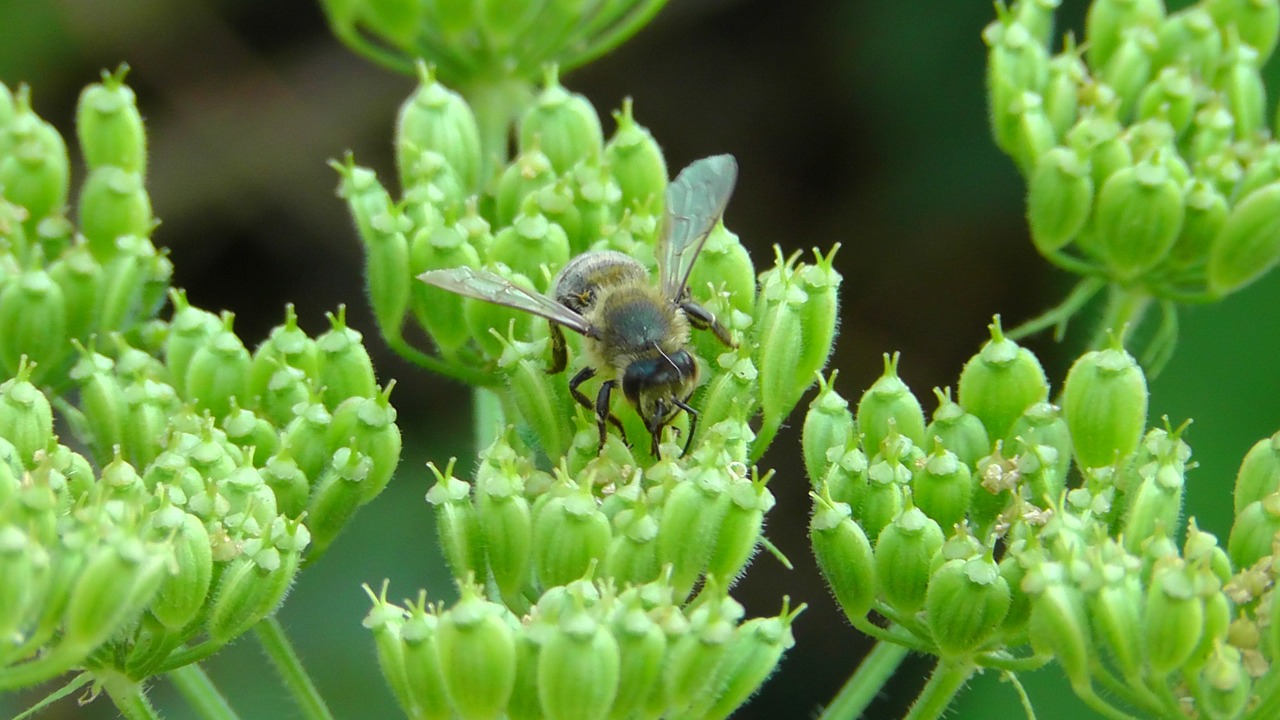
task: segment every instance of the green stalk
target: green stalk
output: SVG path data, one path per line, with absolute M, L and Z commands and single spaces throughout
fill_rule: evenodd
M 333 716 L 314 684 L 285 633 L 276 616 L 272 615 L 254 626 L 255 635 L 293 697 L 295 703 L 307 720 L 334 720 Z
M 1126 344 L 1136 328 L 1142 321 L 1152 302 L 1151 296 L 1144 292 L 1112 284 L 1110 290 L 1104 312 L 1089 347 L 1092 350 L 1104 349 L 1110 345 L 1108 337 L 1110 332 L 1118 333 Z
M 820 715 L 819 720 L 855 720 L 860 717 L 867 707 L 882 689 L 885 683 L 895 672 L 910 651 L 906 648 L 883 640 L 876 644 Z
M 508 77 L 495 80 L 480 80 L 457 88 L 475 113 L 480 132 L 481 152 L 481 182 L 485 183 L 508 161 L 512 125 L 532 102 L 534 95 L 534 87 L 532 83 L 522 78 Z
M 98 672 L 97 678 L 120 713 L 127 720 L 159 720 L 160 716 L 151 705 L 146 696 L 141 684 L 114 670 Z
M 505 425 L 505 415 L 500 397 L 496 391 L 483 387 L 476 387 L 473 391 L 473 435 L 475 439 L 475 447 L 478 453 L 486 450 L 502 432 Z
M 169 680 L 201 718 L 208 720 L 238 720 L 238 716 L 204 670 L 197 664 L 193 663 L 174 670 L 167 674 Z
M 968 661 L 941 659 L 920 694 L 903 720 L 933 720 L 941 717 L 948 708 L 958 692 L 965 685 L 976 670 L 976 666 Z
M 63 698 L 72 694 L 94 680 L 93 675 L 88 672 L 81 672 L 63 686 L 55 690 L 19 715 L 14 716 L 13 720 L 23 720 L 34 717 L 45 709 Z

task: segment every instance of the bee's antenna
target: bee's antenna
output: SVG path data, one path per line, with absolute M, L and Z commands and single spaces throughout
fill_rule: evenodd
M 682 372 L 678 366 L 674 362 L 661 348 L 655 341 L 654 346 L 655 348 L 663 358 L 664 357 L 673 368 L 677 370 L 678 375 L 682 376 Z

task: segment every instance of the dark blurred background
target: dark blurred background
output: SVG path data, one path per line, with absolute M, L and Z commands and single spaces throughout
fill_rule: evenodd
M 832 364 L 840 369 L 838 389 L 853 402 L 878 377 L 884 351 L 902 351 L 901 375 L 932 412 L 932 387 L 953 385 L 963 363 L 984 342 L 994 312 L 1011 327 L 1058 301 L 1072 280 L 1037 258 L 1026 236 L 1021 179 L 989 139 L 984 106 L 982 29 L 994 14 L 988 1 L 776 3 L 770 0 L 673 0 L 652 25 L 616 52 L 564 79 L 596 104 L 610 133 L 608 112 L 632 95 L 637 119 L 662 142 L 672 171 L 705 154 L 732 152 L 741 163 L 741 179 L 726 219 L 764 266 L 775 242 L 788 251 L 842 243 L 836 267 L 844 274 L 842 332 Z M 6 0 L 0 4 L 0 77 L 6 84 L 31 83 L 36 111 L 71 137 L 76 96 L 102 70 L 127 60 L 150 137 L 149 189 L 160 225 L 154 239 L 173 253 L 176 280 L 197 306 L 232 310 L 246 344 L 260 341 L 292 301 L 312 335 L 325 330 L 324 313 L 346 302 L 352 324 L 364 332 L 382 379 L 397 379 L 394 400 L 406 438 L 405 459 L 391 488 L 360 513 L 320 565 L 303 573 L 280 615 L 338 718 L 392 718 L 401 716 L 377 671 L 371 639 L 359 624 L 369 605 L 359 585 L 392 578 L 392 597 L 412 596 L 422 586 L 436 599 L 452 599 L 424 496 L 427 459 L 470 458 L 467 390 L 398 361 L 377 338 L 362 293 L 359 248 L 327 160 L 352 149 L 358 161 L 393 179 L 390 139 L 394 113 L 415 84 L 354 56 L 330 36 L 314 0 L 189 0 L 183 3 Z M 1201 465 L 1190 475 L 1188 512 L 1226 542 L 1235 469 L 1248 446 L 1279 429 L 1280 278 L 1275 274 L 1218 306 L 1187 311 L 1177 355 L 1152 386 L 1152 418 L 1196 419 L 1187 436 Z M 772 556 L 760 555 L 734 594 L 752 615 L 776 614 L 784 594 L 810 605 L 795 626 L 797 644 L 776 675 L 738 718 L 813 718 L 866 653 L 867 640 L 847 626 L 814 568 L 807 542 L 808 488 L 799 459 L 799 411 L 763 462 L 778 469 L 767 534 L 797 565 L 787 573 Z M 244 718 L 296 717 L 253 641 L 244 640 L 208 661 L 207 667 Z M 951 718 L 1020 717 L 1013 690 L 990 673 L 976 680 Z M 1090 717 L 1050 669 L 1022 676 L 1041 719 Z M 866 717 L 900 717 L 931 667 L 917 657 L 908 661 Z M 1057 385 L 1080 345 L 1029 340 Z M 41 717 L 115 717 L 104 698 L 83 708 L 66 699 Z M 163 680 L 152 691 L 167 718 L 193 717 Z M 1085 2 L 1065 0 L 1062 25 L 1080 28 Z M 0 711 L 30 704 L 32 696 L 0 698 Z

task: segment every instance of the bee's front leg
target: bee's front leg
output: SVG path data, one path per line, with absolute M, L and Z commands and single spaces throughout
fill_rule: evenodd
M 720 323 L 714 314 L 699 304 L 691 300 L 687 300 L 679 305 L 692 326 L 701 330 L 711 330 L 720 342 L 731 348 L 736 348 L 737 344 L 733 339 L 729 330 Z
M 600 447 L 602 451 L 606 437 L 606 422 L 611 422 L 617 429 L 624 443 L 627 443 L 626 434 L 624 429 L 618 418 L 609 411 L 609 400 L 611 391 L 616 382 L 612 380 L 603 383 L 598 394 L 594 405 L 579 389 L 580 385 L 595 376 L 596 370 L 591 367 L 585 367 L 570 380 L 568 388 L 574 400 L 587 409 L 593 411 L 597 418 L 600 432 Z

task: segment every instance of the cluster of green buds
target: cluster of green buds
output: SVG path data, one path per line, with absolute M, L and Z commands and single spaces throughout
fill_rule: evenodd
M 472 106 L 423 67 L 422 84 L 401 108 L 394 141 L 402 191 L 397 201 L 371 171 L 348 161 L 334 164 L 342 176 L 339 194 L 347 200 L 365 250 L 367 290 L 382 333 L 393 348 L 425 367 L 496 391 L 521 441 L 554 460 L 567 453 L 593 454 L 597 445 L 591 413 L 573 402 L 563 375 L 547 376 L 553 345 L 548 323 L 529 313 L 449 292 L 416 280 L 425 271 L 458 267 L 483 268 L 532 293 L 547 293 L 556 275 L 571 258 L 590 250 L 617 250 L 654 269 L 654 247 L 665 224 L 667 162 L 652 135 L 635 121 L 629 101 L 615 116 L 618 128 L 605 142 L 596 110 L 585 97 L 567 91 L 550 69 L 543 91 L 520 119 L 516 157 L 505 167 L 486 173 Z M 689 292 L 736 337 L 738 348 L 728 350 L 711 332 L 694 331 L 690 348 L 704 364 L 706 382 L 689 402 L 700 411 L 698 434 L 724 420 L 740 422 L 763 416 L 750 458 L 758 458 L 826 361 L 835 338 L 840 275 L 833 267 L 835 248 L 808 264 L 778 252 L 776 265 L 759 275 L 738 237 L 719 222 L 707 239 L 689 277 Z M 616 401 L 614 410 L 631 441 L 647 437 L 646 425 L 632 408 Z M 411 318 L 430 339 L 435 353 L 426 353 L 409 344 L 404 326 Z M 569 332 L 570 376 L 585 366 L 580 337 Z M 683 413 L 676 427 L 687 433 Z
M 582 65 L 612 50 L 646 25 L 665 4 L 666 0 L 612 0 L 531 4 L 494 2 L 487 0 L 455 0 L 448 2 L 417 0 L 390 3 L 373 0 L 319 0 L 335 35 L 354 51 L 389 68 L 408 73 L 416 60 L 423 59 L 436 65 L 451 82 L 469 86 L 498 85 L 506 81 L 532 83 L 543 65 L 556 62 L 567 69 Z
M 746 472 L 749 429 L 740 421 L 726 420 L 713 427 L 688 458 L 674 459 L 675 447 L 663 447 L 666 458 L 647 468 L 637 467 L 624 445 L 613 438 L 598 457 L 591 437 L 589 459 L 573 453 L 552 473 L 539 470 L 503 435 L 484 453 L 472 483 L 432 466 L 437 481 L 426 496 L 435 509 L 441 546 L 462 596 L 451 608 L 427 607 L 422 599 L 402 610 L 377 597 L 366 625 L 373 629 L 384 674 L 409 717 L 510 718 L 724 718 L 748 699 L 771 673 L 793 641 L 789 625 L 802 608 L 791 610 L 785 598 L 780 616 L 743 621 L 743 608 L 726 594 L 762 543 L 764 516 L 775 503 L 764 476 Z
M 34 364 L 30 376 L 35 383 L 64 389 L 75 354 L 69 340 L 85 342 L 95 334 L 123 333 L 134 339 L 155 329 L 148 324 L 163 307 L 173 265 L 149 241 L 155 222 L 145 184 L 146 138 L 132 89 L 124 84 L 125 66 L 83 90 L 77 107 L 76 134 L 89 173 L 79 191 L 75 225 L 67 218 L 70 181 L 68 148 L 59 131 L 32 111 L 29 88 L 21 85 L 15 94 L 0 82 L 0 377 L 13 377 L 24 355 Z
M 815 500 L 810 535 L 819 566 L 853 625 L 887 642 L 936 655 L 950 668 L 992 668 L 1014 673 L 1057 662 L 1080 697 L 1105 716 L 1269 718 L 1280 712 L 1280 675 L 1271 669 L 1280 647 L 1272 621 L 1280 508 L 1280 435 L 1259 443 L 1248 455 L 1237 478 L 1236 519 L 1226 548 L 1191 520 L 1184 534 L 1181 523 L 1190 449 L 1181 437 L 1184 428 L 1147 428 L 1147 384 L 1141 368 L 1113 336 L 1111 347 L 1082 355 L 1069 370 L 1057 404 L 1049 403 L 1049 385 L 1036 356 L 1003 335 L 997 318 L 990 341 L 963 367 L 955 399 L 945 390 L 928 424 L 920 403 L 897 375 L 897 357 L 887 358 L 885 374 L 861 396 L 855 411 L 826 383 L 804 421 L 803 448 Z M 890 622 L 887 627 L 871 622 L 872 611 Z
M 1051 56 L 1055 0 L 1017 0 L 1010 8 L 997 4 L 998 18 L 983 33 L 989 49 L 987 81 L 991 123 L 998 146 L 1012 157 L 1028 182 L 1028 218 L 1032 240 L 1041 255 L 1084 278 L 1074 294 L 1027 329 L 1063 323 L 1103 287 L 1111 286 L 1114 302 L 1103 327 L 1136 326 L 1150 303 L 1159 302 L 1164 318 L 1143 357 L 1144 364 L 1157 367 L 1167 358 L 1176 336 L 1176 302 L 1211 302 L 1251 284 L 1280 261 L 1280 227 L 1273 220 L 1280 212 L 1280 148 L 1270 124 L 1261 69 L 1273 53 L 1280 30 L 1280 4 L 1274 0 L 1203 0 L 1170 14 L 1161 0 L 1093 0 L 1088 11 L 1083 42 L 1078 47 L 1069 35 L 1061 52 Z
M 386 487 L 398 462 L 402 443 L 387 388 L 380 389 L 359 333 L 346 325 L 342 310 L 330 317 L 330 331 L 312 338 L 299 328 L 293 312 L 251 353 L 233 330 L 233 318 L 193 307 L 181 291 L 170 291 L 174 312 L 168 321 L 155 318 L 168 290 L 169 265 L 146 238 L 153 223 L 141 181 L 146 141 L 122 69 L 84 91 L 76 125 L 90 175 L 80 194 L 78 229 L 65 219 L 67 152 L 56 130 L 31 114 L 25 88 L 10 105 L 0 101 L 0 184 L 3 242 L 0 246 L 0 342 L 6 353 L 0 396 L 0 624 L 0 692 L 33 685 L 78 668 L 94 679 L 127 678 L 131 683 L 189 664 L 217 650 L 275 611 L 303 563 L 318 558 L 356 510 Z M 64 445 L 54 427 L 75 435 Z

